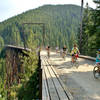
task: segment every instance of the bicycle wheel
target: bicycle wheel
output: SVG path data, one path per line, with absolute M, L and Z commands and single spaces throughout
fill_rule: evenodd
M 74 64 L 74 65 L 77 69 L 79 66 L 79 64 L 77 60 Z
M 74 62 L 71 61 L 71 67 L 75 66 L 74 65 Z
M 74 62 L 72 62 L 72 66 L 76 67 L 77 69 L 79 66 L 79 64 L 75 56 L 74 58 Z
M 71 66 L 74 67 L 75 67 L 76 60 L 74 58 L 74 62 L 71 61 Z
M 47 53 L 48 58 L 50 58 L 50 52 Z
M 98 67 L 99 66 L 95 66 L 93 70 L 93 72 L 94 78 L 98 79 L 99 78 Z
M 62 57 L 65 61 L 65 55 L 66 54 L 62 53 Z

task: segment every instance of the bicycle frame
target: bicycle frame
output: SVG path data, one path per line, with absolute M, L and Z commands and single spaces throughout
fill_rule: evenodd
M 74 62 L 71 61 L 71 65 L 76 67 L 77 69 L 79 67 L 79 63 L 77 61 L 77 57 L 75 55 L 73 59 L 74 59 Z

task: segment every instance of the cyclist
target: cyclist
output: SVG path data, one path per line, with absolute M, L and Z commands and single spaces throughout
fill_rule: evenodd
M 76 44 L 74 44 L 74 48 L 73 46 L 71 53 L 72 57 L 72 62 L 76 61 L 74 60 L 78 58 L 78 54 L 80 54 L 79 49 L 78 49 Z
M 47 49 L 47 55 L 49 59 L 50 57 L 50 46 L 48 46 Z
M 96 63 L 99 68 L 98 71 L 99 74 L 100 72 L 100 49 L 98 49 L 96 59 Z
M 63 54 L 63 49 L 60 49 L 60 56 L 64 55 Z
M 56 53 L 58 53 L 58 51 L 59 47 L 56 47 Z
M 65 45 L 64 44 L 63 51 L 62 55 L 65 60 L 66 51 L 67 49 Z

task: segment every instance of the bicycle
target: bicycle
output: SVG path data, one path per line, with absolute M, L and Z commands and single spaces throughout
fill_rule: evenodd
M 74 62 L 71 61 L 71 66 L 73 67 L 74 65 L 77 69 L 79 66 L 79 64 L 77 60 L 78 56 L 78 54 L 75 54 L 74 57 Z
M 95 79 L 96 79 L 100 78 L 100 63 L 96 64 L 93 70 L 93 74 Z
M 62 53 L 62 57 L 65 61 L 66 52 L 64 50 Z
M 47 57 L 50 58 L 50 51 L 47 52 Z
M 49 45 L 46 49 L 47 51 L 47 56 L 49 60 L 50 57 L 50 47 Z

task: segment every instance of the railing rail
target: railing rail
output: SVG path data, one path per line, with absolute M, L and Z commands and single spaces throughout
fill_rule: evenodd
M 97 59 L 94 57 L 89 56 L 79 55 L 79 58 L 82 58 L 94 61 Z

